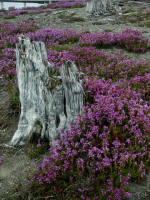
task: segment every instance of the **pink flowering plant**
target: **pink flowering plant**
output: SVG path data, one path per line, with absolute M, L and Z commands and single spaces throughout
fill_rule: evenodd
M 85 79 L 83 83 L 86 101 L 84 105 L 82 115 L 77 117 L 70 125 L 70 129 L 66 131 L 62 131 L 59 138 L 54 146 L 49 149 L 50 153 L 48 157 L 44 159 L 42 165 L 37 166 L 37 171 L 30 183 L 30 188 L 35 195 L 46 196 L 51 196 L 55 199 L 81 199 L 126 200 L 131 196 L 128 186 L 129 181 L 135 181 L 139 183 L 143 180 L 148 172 L 150 163 L 150 80 L 149 71 L 150 67 L 149 63 L 144 60 L 137 61 L 124 58 L 122 54 L 112 55 L 103 52 L 100 48 L 114 46 L 127 49 L 133 52 L 144 52 L 149 50 L 147 43 L 148 39 L 143 37 L 141 32 L 130 30 L 125 30 L 120 33 L 111 33 L 107 32 L 99 33 L 79 33 L 73 30 L 64 30 L 48 28 L 47 29 L 37 30 L 32 21 L 16 25 L 8 24 L 0 24 L 0 76 L 6 89 L 11 93 L 16 89 L 16 66 L 15 45 L 18 40 L 18 35 L 23 34 L 35 41 L 43 41 L 46 46 L 49 62 L 54 64 L 56 68 L 60 68 L 65 61 L 70 60 L 76 63 L 79 70 L 85 73 Z M 35 148 L 34 155 L 28 148 L 28 152 L 32 158 L 45 150 L 45 145 L 40 140 Z
M 112 46 L 118 46 L 127 49 L 128 51 L 139 52 L 145 52 L 148 48 L 147 44 L 149 40 L 148 38 L 144 38 L 142 35 L 142 32 L 129 29 L 125 29 L 127 30 L 124 30 L 120 33 L 103 32 L 101 33 L 88 33 L 82 34 L 79 41 L 79 45 L 82 46 L 94 46 L 98 48 L 104 48 Z
M 81 48 L 73 48 L 68 50 L 69 54 L 69 55 L 64 52 L 64 56 L 66 59 L 66 57 L 76 62 L 76 63 L 84 73 L 88 75 L 89 77 L 94 75 L 102 78 L 103 77 L 106 79 L 112 79 L 113 81 L 117 81 L 121 78 L 129 79 L 137 75 L 142 75 L 149 71 L 149 63 L 145 62 L 144 60 L 136 61 L 123 58 L 124 57 L 120 54 L 116 55 L 111 55 L 103 52 L 92 47 L 83 47 Z
M 49 6 L 53 9 L 60 8 L 77 8 L 84 7 L 86 1 L 84 0 L 76 0 L 72 2 L 64 1 L 62 1 L 50 4 Z
M 15 7 L 9 7 L 9 8 L 8 12 L 7 10 L 1 12 L 0 15 L 2 17 L 7 18 L 9 19 L 14 18 L 19 15 L 29 14 L 33 14 L 46 13 L 51 13 L 51 9 L 52 10 L 49 6 L 43 5 L 45 6 L 33 7 L 28 7 L 20 9 L 16 9 Z
M 65 194 L 64 190 L 72 184 L 72 188 L 75 181 L 78 183 L 70 195 L 74 195 L 74 198 L 81 199 L 93 198 L 98 199 L 107 199 L 111 200 L 116 199 L 127 199 L 131 196 L 127 191 L 128 179 L 140 182 L 148 171 L 150 162 L 149 146 L 150 118 L 150 107 L 142 100 L 140 95 L 134 91 L 129 87 L 120 89 L 117 84 L 113 85 L 111 81 L 106 81 L 103 79 L 96 79 L 92 78 L 87 82 L 85 82 L 84 87 L 87 94 L 87 102 L 83 108 L 83 112 L 82 116 L 77 116 L 75 123 L 70 124 L 70 130 L 61 133 L 61 140 L 57 141 L 54 147 L 50 148 L 50 156 L 44 159 L 42 166 L 37 167 L 39 171 L 34 175 L 33 181 L 37 188 L 37 183 L 42 186 L 47 185 L 51 188 L 51 194 L 57 197 L 56 191 Z M 83 181 L 90 179 L 85 189 L 82 182 Z
M 148 102 L 149 106 L 150 104 L 150 73 L 146 73 L 146 74 L 143 75 L 145 76 L 137 76 L 130 80 L 129 84 L 130 84 L 132 88 L 133 88 L 137 91 L 142 95 L 142 99 L 143 99 Z
M 149 40 L 148 39 L 143 37 L 142 34 L 142 32 L 140 31 L 128 29 L 127 30 L 123 30 L 120 34 L 117 35 L 116 33 L 116 40 L 119 45 L 129 50 L 129 51 L 140 52 L 144 52 L 146 51 L 148 47 L 147 46 Z
M 5 48 L 4 50 L 3 48 L 1 55 L 2 59 L 0 59 L 0 73 L 2 74 L 1 76 L 6 89 L 7 89 L 7 92 L 8 90 L 10 94 L 13 89 L 14 86 L 15 88 L 16 82 L 16 57 L 15 52 L 13 48 Z

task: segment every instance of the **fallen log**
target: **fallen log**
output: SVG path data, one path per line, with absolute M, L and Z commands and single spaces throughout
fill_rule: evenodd
M 51 145 L 55 144 L 56 139 L 60 137 L 59 131 L 62 130 L 68 129 L 70 122 L 74 119 L 76 115 L 82 113 L 82 108 L 84 100 L 84 93 L 82 85 L 83 74 L 79 72 L 76 66 L 72 61 L 68 61 L 57 70 L 52 63 L 51 65 L 47 60 L 47 54 L 45 46 L 43 42 L 38 42 L 32 41 L 22 35 L 19 37 L 19 41 L 16 47 L 17 69 L 17 75 L 20 101 L 21 105 L 21 112 L 17 130 L 14 135 L 10 143 L 11 146 L 23 145 L 28 142 L 32 140 L 43 139 L 48 139 Z

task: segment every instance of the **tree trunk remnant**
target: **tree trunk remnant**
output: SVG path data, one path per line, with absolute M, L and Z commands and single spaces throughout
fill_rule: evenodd
M 79 72 L 75 64 L 71 61 L 67 61 L 61 68 L 57 69 L 51 64 L 47 61 L 47 54 L 45 46 L 43 42 L 35 42 L 21 35 L 19 38 L 19 42 L 16 47 L 17 67 L 17 73 L 19 92 L 21 107 L 21 112 L 17 131 L 15 133 L 9 145 L 15 146 L 22 145 L 36 138 L 48 139 L 52 146 L 56 140 L 59 136 L 59 131 L 64 130 L 69 128 L 69 123 L 74 119 L 76 115 L 82 113 L 82 108 L 84 101 L 84 93 L 82 85 L 83 74 Z
M 116 12 L 115 6 L 113 4 L 113 0 L 87 0 L 86 9 L 86 11 L 92 15 L 104 15 Z

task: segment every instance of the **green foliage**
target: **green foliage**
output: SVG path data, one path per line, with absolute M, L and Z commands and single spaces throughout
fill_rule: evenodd
M 149 20 L 145 22 L 144 25 L 149 28 L 150 28 L 150 20 Z
M 60 46 L 52 45 L 51 48 L 51 50 L 55 50 L 59 52 L 65 51 L 71 48 L 71 47 L 72 46 L 68 45 L 63 46 L 65 45 L 62 46 L 58 45 Z M 73 41 L 73 39 L 71 40 Z M 74 40 L 76 40 L 75 38 Z M 75 42 L 73 42 L 73 43 L 74 43 Z
M 5 14 L 4 19 L 13 19 L 17 17 L 14 15 L 6 15 Z
M 105 32 L 112 32 L 112 29 L 108 28 L 103 31 Z
M 18 89 L 16 90 L 11 93 L 10 102 L 10 107 L 11 109 L 16 111 L 19 112 L 20 110 L 20 106 L 19 93 Z
M 83 8 L 85 6 L 83 5 L 75 5 L 70 8 Z
M 137 10 L 134 10 L 131 8 L 124 11 L 123 14 L 125 14 L 130 13 L 127 15 L 120 16 L 120 20 L 124 22 L 127 22 L 136 24 L 141 27 L 144 27 L 145 26 L 149 28 L 150 27 L 150 23 L 149 18 L 150 20 L 150 14 L 149 10 L 144 7 L 145 8 L 141 8 Z
M 67 13 L 62 12 L 64 13 L 59 14 L 58 17 L 59 18 L 65 23 L 70 23 L 79 22 L 83 22 L 86 20 L 84 18 L 76 16 L 74 16 L 75 14 L 75 12 L 72 13 L 68 15 L 65 14 Z
M 103 25 L 103 23 L 99 21 L 100 22 L 94 22 L 91 24 L 96 25 Z
M 81 17 L 70 17 L 72 18 L 68 18 L 64 20 L 63 21 L 63 22 L 68 23 L 81 22 L 85 22 L 85 19 Z
M 40 155 L 46 153 L 49 148 L 49 144 L 50 143 L 46 142 L 45 143 L 41 145 L 37 144 L 39 145 L 33 144 L 29 144 L 27 147 L 26 153 L 29 158 L 32 159 L 36 158 Z
M 77 37 L 73 37 L 67 40 L 61 41 L 60 44 L 67 44 L 71 43 L 72 44 L 77 43 L 79 40 L 79 36 L 75 36 Z M 68 47 L 68 49 L 69 49 L 69 48 Z
M 128 8 L 130 9 L 126 9 L 123 13 L 125 14 L 129 13 L 134 12 L 134 9 L 132 8 Z
M 85 6 L 83 5 L 74 5 L 72 6 L 71 6 L 67 7 L 69 6 L 63 7 L 63 9 L 67 9 L 78 8 L 83 8 Z M 62 9 L 61 6 L 60 9 Z
M 137 20 L 136 16 L 132 16 L 134 17 L 131 17 L 127 20 L 131 23 L 134 23 L 138 22 L 138 18 Z

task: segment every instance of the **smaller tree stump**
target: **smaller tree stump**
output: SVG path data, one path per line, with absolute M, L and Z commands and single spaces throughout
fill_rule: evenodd
M 92 15 L 104 15 L 114 13 L 116 12 L 116 9 L 114 5 L 113 0 L 87 0 L 86 9 L 86 11 Z

